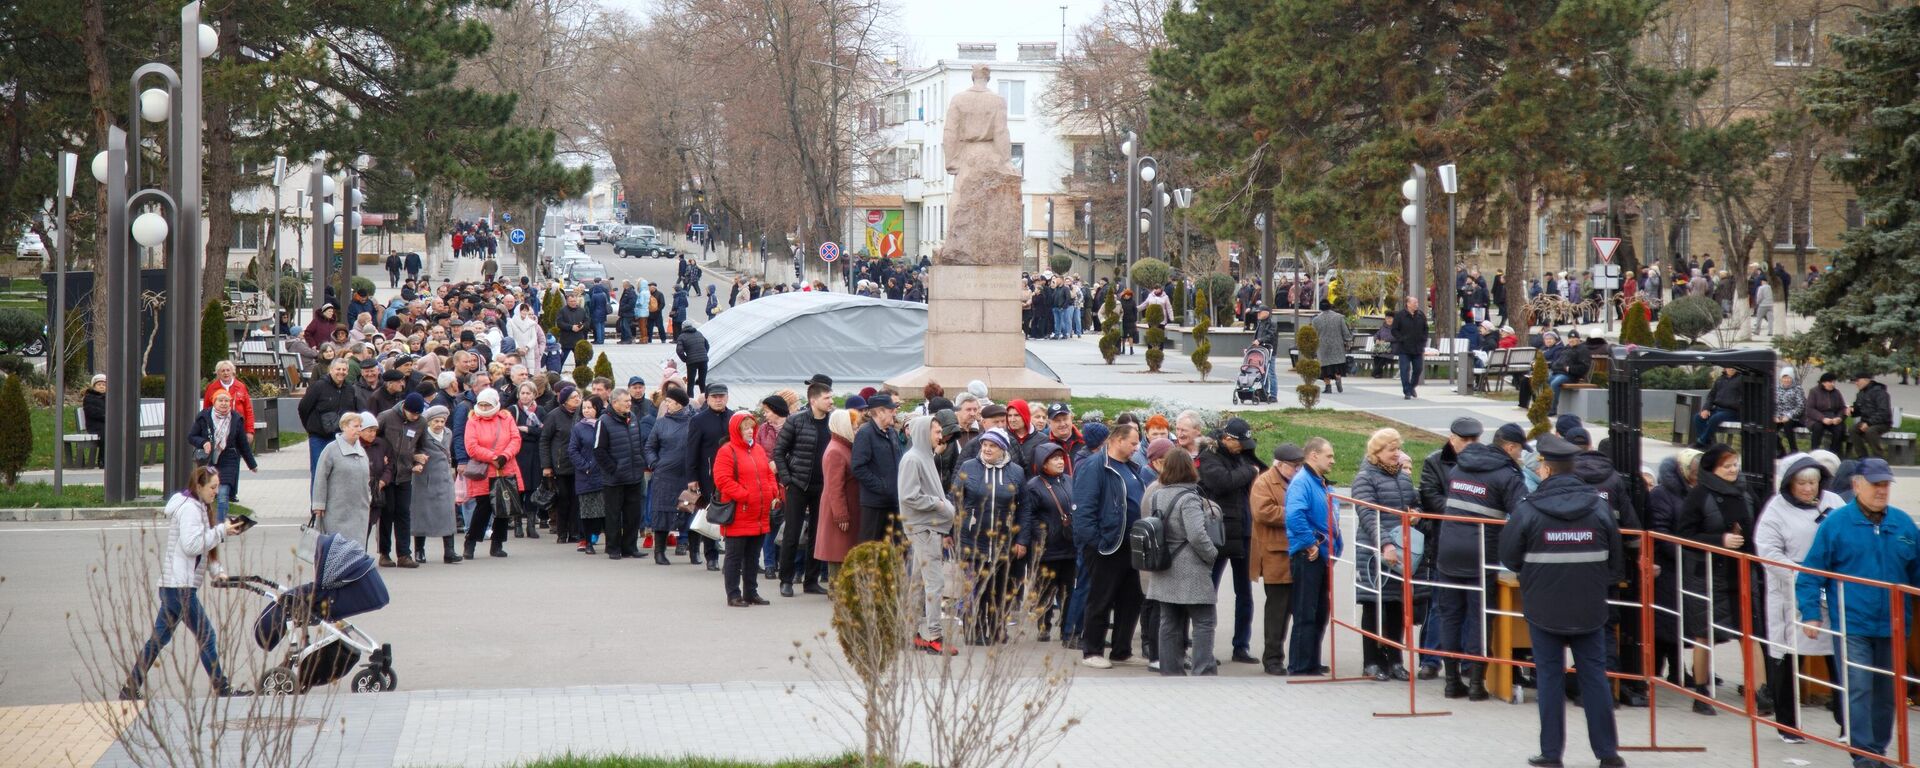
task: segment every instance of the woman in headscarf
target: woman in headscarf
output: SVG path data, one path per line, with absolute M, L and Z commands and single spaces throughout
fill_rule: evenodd
M 455 520 L 455 468 L 452 462 L 452 432 L 447 428 L 450 411 L 445 405 L 433 405 L 424 410 L 422 419 L 427 427 L 415 449 L 427 457 L 424 470 L 411 482 L 411 530 L 414 535 L 414 550 L 419 562 L 425 562 L 424 545 L 428 537 L 440 538 L 443 545 L 443 563 L 458 564 L 463 558 L 454 551 Z
M 475 502 L 472 521 L 468 528 L 465 543 L 465 557 L 472 560 L 479 541 L 486 533 L 490 518 L 492 523 L 490 557 L 508 557 L 504 547 L 509 525 L 508 510 L 496 510 L 491 493 L 496 481 L 515 493 L 525 490 L 515 457 L 521 448 L 521 437 L 513 418 L 500 407 L 499 390 L 488 388 L 479 392 L 473 411 L 465 425 L 463 437 L 470 465 L 481 465 L 472 474 L 462 467 L 462 473 L 468 485 L 469 498 Z
M 220 480 L 217 499 L 219 519 L 227 518 L 230 503 L 237 491 L 237 483 L 240 463 L 244 461 L 250 471 L 257 472 L 257 464 L 241 414 L 233 406 L 233 397 L 226 390 L 215 390 L 211 407 L 202 410 L 196 417 L 189 436 L 189 443 L 203 455 L 197 458 L 200 464 L 214 467 L 218 471 Z
M 1005 642 L 1005 618 L 1015 606 L 1008 604 L 1016 599 L 1012 587 L 1017 575 L 1012 551 L 1016 509 L 1026 477 L 1021 467 L 1012 461 L 1014 442 L 1005 430 L 994 428 L 981 435 L 978 454 L 962 464 L 956 472 L 950 493 L 960 511 L 956 542 L 974 580 L 974 610 L 967 620 L 972 645 Z
M 545 332 L 540 326 L 538 317 L 530 303 L 524 302 L 518 305 L 515 315 L 508 321 L 507 334 L 514 342 L 516 349 L 532 371 L 537 373 L 543 371 L 542 362 L 543 361 Z
M 321 453 L 312 483 L 311 509 L 321 533 L 338 533 L 366 547 L 369 527 L 371 498 L 371 471 L 368 454 L 362 442 L 362 432 L 369 429 L 377 433 L 378 425 L 368 414 L 348 412 L 338 418 L 338 432 L 334 440 Z
M 1739 629 L 1739 560 L 1697 549 L 1682 551 L 1682 582 L 1685 592 L 1681 597 L 1684 636 L 1693 640 L 1693 686 L 1695 693 L 1710 697 L 1714 675 L 1710 652 L 1711 646 L 1734 639 Z M 1754 547 L 1747 537 L 1753 531 L 1754 509 L 1738 483 L 1741 462 L 1738 453 L 1726 444 L 1715 443 L 1701 456 L 1696 484 L 1683 501 L 1674 528 L 1675 535 L 1694 540 L 1700 544 L 1751 553 Z M 1714 715 L 1718 712 L 1708 703 L 1696 699 L 1692 707 L 1697 714 Z
M 580 527 L 577 551 L 590 555 L 597 554 L 595 547 L 603 533 L 606 514 L 603 493 L 602 474 L 596 465 L 594 446 L 597 430 L 597 419 L 606 407 L 606 401 L 595 395 L 580 404 L 580 419 L 572 427 L 565 448 L 574 465 L 573 479 Z
M 1781 439 L 1775 443 L 1779 456 L 1799 453 L 1796 430 L 1801 424 L 1806 402 L 1805 392 L 1799 387 L 1794 369 L 1790 366 L 1781 366 L 1778 385 L 1776 389 L 1774 419 Z
M 753 415 L 743 411 L 734 413 L 729 422 L 728 443 L 715 454 L 714 481 L 719 501 L 735 503 L 734 519 L 721 527 L 726 546 L 723 573 L 727 602 L 730 607 L 764 606 L 770 603 L 758 594 L 756 572 L 752 561 L 764 538 L 771 530 L 770 520 L 773 509 L 781 503 L 782 489 L 765 446 L 755 440 L 756 425 Z
M 814 543 L 813 556 L 815 560 L 826 563 L 830 579 L 836 576 L 848 550 L 858 543 L 861 522 L 860 485 L 851 473 L 851 453 L 858 422 L 855 411 L 837 408 L 828 417 L 831 438 L 822 458 L 822 487 L 819 513 L 821 517 Z
M 339 310 L 334 304 L 326 303 L 318 310 L 302 332 L 302 338 L 308 346 L 317 350 L 327 343 L 332 341 L 335 328 L 339 326 Z
M 1784 459 L 1779 492 L 1769 500 L 1760 517 L 1754 536 L 1755 553 L 1765 560 L 1766 627 L 1767 681 L 1772 695 L 1775 721 L 1789 728 L 1800 728 L 1799 707 L 1801 687 L 1798 676 L 1800 656 L 1831 657 L 1834 645 L 1825 638 L 1809 638 L 1797 623 L 1795 572 L 1781 564 L 1801 563 L 1810 550 L 1817 528 L 1831 510 L 1843 505 L 1838 496 L 1824 490 L 1831 477 L 1823 465 L 1807 454 L 1793 454 Z M 1803 743 L 1806 739 L 1783 729 L 1778 732 L 1782 741 L 1791 744 Z M 1824 665 L 1828 682 L 1838 685 L 1832 662 Z M 1832 709 L 1835 723 L 1844 727 L 1838 707 Z M 1827 623 L 1830 619 L 1825 613 L 1809 618 Z

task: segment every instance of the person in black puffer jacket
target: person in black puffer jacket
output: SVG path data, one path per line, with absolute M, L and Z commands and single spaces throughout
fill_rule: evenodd
M 1557 415 L 1558 397 L 1562 387 L 1569 383 L 1585 383 L 1591 368 L 1591 352 L 1583 345 L 1569 343 L 1561 345 L 1563 351 L 1549 360 L 1549 382 L 1551 393 L 1549 416 Z
M 1674 525 L 1674 534 L 1707 545 L 1749 553 L 1753 552 L 1754 505 L 1739 485 L 1740 458 L 1734 449 L 1724 444 L 1713 444 L 1700 458 L 1696 484 L 1687 494 Z M 1739 625 L 1739 560 L 1695 549 L 1682 552 L 1682 628 L 1687 638 L 1694 640 L 1693 653 L 1694 691 L 1708 695 L 1705 680 L 1711 677 L 1710 650 L 1712 645 L 1734 639 Z M 1697 714 L 1714 715 L 1718 712 L 1706 702 L 1695 700 L 1693 708 Z M 1763 593 L 1751 593 L 1756 614 L 1764 616 Z M 1758 670 L 1748 680 L 1758 679 Z M 1772 714 L 1769 706 L 1761 714 Z M 1710 599 L 1693 595 L 1711 595 Z
M 1887 454 L 1881 442 L 1881 435 L 1893 428 L 1894 417 L 1889 394 L 1885 385 L 1873 380 L 1872 373 L 1863 370 L 1852 375 L 1858 392 L 1850 411 L 1857 419 L 1850 431 L 1850 443 L 1855 457 L 1864 459 L 1870 457 L 1886 458 Z
M 1497 564 L 1499 526 L 1445 520 L 1440 529 L 1437 566 L 1443 582 L 1454 585 L 1481 587 L 1485 593 L 1457 587 L 1437 589 L 1439 627 L 1436 631 L 1439 649 L 1474 654 L 1484 653 L 1481 616 L 1481 596 L 1497 591 L 1494 577 L 1484 566 Z M 1496 431 L 1494 445 L 1474 444 L 1463 450 L 1449 480 L 1448 515 L 1504 520 L 1526 492 L 1517 458 L 1525 446 L 1525 429 L 1510 422 Z M 1475 662 L 1458 663 L 1443 661 L 1446 677 L 1445 697 L 1480 701 L 1489 697 L 1484 685 L 1485 666 Z
M 707 378 L 709 341 L 697 329 L 690 325 L 677 325 L 676 353 L 680 360 L 686 364 L 686 374 L 689 388 L 688 395 L 697 396 L 700 392 L 707 391 Z
M 868 402 L 868 421 L 860 427 L 851 447 L 850 471 L 860 486 L 861 517 L 858 538 L 860 542 L 875 541 L 897 532 L 893 520 L 898 514 L 897 474 L 900 456 L 905 452 L 900 431 L 895 424 L 897 416 L 892 398 L 888 393 L 877 393 Z
M 552 480 L 555 493 L 549 514 L 550 530 L 564 543 L 576 542 L 582 533 L 578 529 L 578 501 L 575 491 L 575 466 L 567 447 L 574 426 L 581 418 L 581 395 L 572 384 L 562 384 L 555 395 L 560 404 L 546 413 L 538 445 L 541 475 Z
M 628 391 L 617 390 L 613 393 L 609 413 L 598 417 L 594 452 L 596 465 L 601 471 L 606 514 L 606 550 L 610 559 L 639 556 L 637 536 L 645 503 L 645 461 L 641 420 Z
M 1252 520 L 1250 512 L 1250 494 L 1253 481 L 1267 466 L 1255 456 L 1256 442 L 1247 421 L 1232 417 L 1215 435 L 1212 444 L 1202 448 L 1197 457 L 1198 487 L 1203 496 L 1220 507 L 1226 541 L 1213 565 L 1213 579 L 1217 585 L 1225 569 L 1231 564 L 1235 601 L 1232 660 L 1243 663 L 1258 663 L 1250 652 L 1253 603 L 1247 546 L 1252 536 Z
M 1040 642 L 1048 642 L 1056 613 L 1064 618 L 1068 596 L 1073 592 L 1076 575 L 1076 554 L 1072 542 L 1071 520 L 1074 507 L 1073 490 L 1067 468 L 1070 462 L 1059 444 L 1045 443 L 1035 449 L 1035 470 L 1025 483 L 1017 519 L 1016 556 L 1032 556 L 1040 586 L 1040 604 L 1044 606 L 1040 624 Z
M 776 441 L 772 457 L 780 482 L 786 490 L 780 539 L 780 576 L 782 597 L 792 597 L 801 543 L 812 541 L 817 530 L 820 493 L 823 486 L 822 459 L 830 438 L 827 419 L 833 408 L 833 398 L 830 386 L 816 383 L 809 386 L 807 408 L 789 418 Z M 823 568 L 820 563 L 810 563 L 804 577 L 804 591 L 808 594 L 827 594 L 818 582 Z
M 359 410 L 354 386 L 348 379 L 348 364 L 343 357 L 329 363 L 327 374 L 310 382 L 297 407 L 297 411 L 307 434 L 310 451 L 310 477 L 317 467 L 321 452 L 334 442 L 334 437 L 339 431 L 337 426 L 340 415 Z

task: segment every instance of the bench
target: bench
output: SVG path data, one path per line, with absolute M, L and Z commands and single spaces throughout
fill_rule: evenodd
M 156 399 L 142 399 L 139 410 L 140 463 L 153 463 L 161 461 L 165 435 L 165 407 L 163 401 Z M 72 466 L 104 466 L 100 437 L 88 431 L 84 409 L 75 412 L 78 422 L 78 431 L 64 435 L 62 449 L 65 461 Z
M 1503 390 L 1513 374 L 1530 375 L 1533 366 L 1533 362 L 1539 351 L 1537 347 L 1513 347 L 1502 349 L 1496 349 L 1490 352 L 1487 366 L 1480 374 L 1484 390 L 1497 392 Z

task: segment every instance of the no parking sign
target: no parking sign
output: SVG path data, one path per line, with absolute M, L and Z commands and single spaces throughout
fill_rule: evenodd
M 825 262 L 831 263 L 837 259 L 840 254 L 840 248 L 835 242 L 829 241 L 821 244 L 818 249 L 819 257 Z

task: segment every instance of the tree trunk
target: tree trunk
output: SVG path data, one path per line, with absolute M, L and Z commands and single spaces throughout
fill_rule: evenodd
M 104 147 L 110 127 L 114 124 L 111 105 L 113 91 L 106 49 L 106 25 L 104 0 L 84 0 L 82 11 L 85 31 L 80 42 L 87 72 L 87 88 L 91 100 L 96 146 Z M 90 306 L 93 352 L 96 369 L 102 369 L 111 351 L 104 325 L 108 307 L 106 286 L 108 267 L 109 240 L 107 206 L 107 184 L 96 184 L 96 247 L 92 262 L 93 284 Z M 126 237 L 126 233 L 113 233 L 120 237 Z
M 1529 182 L 1517 178 L 1509 182 L 1504 216 L 1506 223 L 1505 270 L 1508 277 L 1505 287 L 1508 316 L 1502 321 L 1514 327 L 1524 339 L 1530 334 L 1531 318 L 1527 305 L 1526 250 L 1528 235 L 1526 224 L 1530 219 L 1530 203 L 1533 191 Z M 1521 322 L 1512 322 L 1517 317 Z

